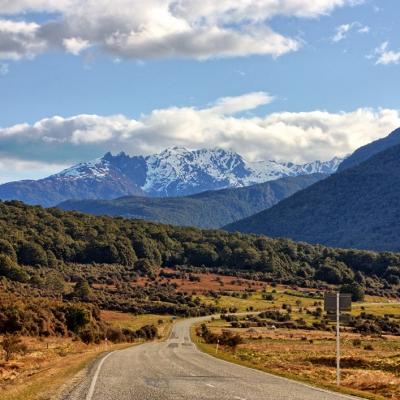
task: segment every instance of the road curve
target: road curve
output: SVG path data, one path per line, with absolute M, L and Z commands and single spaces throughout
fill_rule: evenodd
M 331 400 L 357 399 L 350 396 L 342 395 L 314 388 L 306 385 L 220 360 L 199 351 L 190 339 L 190 326 L 201 319 L 182 320 L 175 324 L 168 340 L 163 342 L 153 342 L 110 353 L 95 364 L 89 376 L 77 385 L 64 399 L 69 400 L 174 400 L 180 399 L 207 400 Z

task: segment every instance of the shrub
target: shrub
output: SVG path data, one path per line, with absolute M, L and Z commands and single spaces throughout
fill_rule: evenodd
M 29 275 L 13 261 L 10 257 L 6 255 L 0 254 L 0 276 L 4 276 L 11 280 L 19 282 L 27 282 L 29 279 Z
M 18 261 L 20 264 L 34 266 L 47 266 L 48 262 L 46 253 L 43 248 L 39 245 L 35 243 L 25 241 L 21 243 L 20 242 L 17 254 L 18 254 Z
M 10 334 L 6 334 L 3 339 L 1 343 L 1 347 L 2 347 L 5 353 L 5 360 L 8 361 L 12 359 L 13 355 L 17 353 L 21 353 L 23 354 L 27 352 L 27 347 L 24 343 L 23 345 L 21 338 L 17 335 Z

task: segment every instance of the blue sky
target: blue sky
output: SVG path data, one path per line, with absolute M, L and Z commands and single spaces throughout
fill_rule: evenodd
M 76 162 L 99 156 L 107 150 L 125 150 L 133 154 L 156 152 L 167 146 L 182 145 L 189 147 L 228 147 L 251 159 L 275 159 L 302 162 L 345 155 L 360 145 L 387 134 L 399 124 L 400 40 L 400 3 L 396 0 L 307 0 L 213 1 L 196 2 L 192 0 L 115 0 L 115 8 L 96 2 L 69 0 L 50 2 L 46 0 L 0 1 L 0 126 L 0 182 L 15 179 L 40 177 Z M 222 101 L 226 105 L 235 102 L 235 111 L 214 107 Z

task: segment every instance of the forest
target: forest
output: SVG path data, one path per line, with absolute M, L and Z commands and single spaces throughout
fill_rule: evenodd
M 357 296 L 367 293 L 394 297 L 399 295 L 400 269 L 400 255 L 395 253 L 379 253 L 368 251 L 346 250 L 240 233 L 230 233 L 220 230 L 207 230 L 158 224 L 137 220 L 96 216 L 26 205 L 18 201 L 0 202 L 0 295 L 2 300 L 0 310 L 0 333 L 15 332 L 44 335 L 61 334 L 79 334 L 85 341 L 96 340 L 106 335 L 107 328 L 98 317 L 98 309 L 106 309 L 139 314 L 148 313 L 189 316 L 196 316 L 228 311 L 214 305 L 205 305 L 193 294 L 180 291 L 176 283 L 160 279 L 166 268 L 174 270 L 179 274 L 197 272 L 211 272 L 268 282 L 324 289 L 332 285 L 340 285 Z M 146 333 L 124 332 L 127 338 Z M 148 280 L 144 284 L 139 283 L 144 277 Z M 81 322 L 82 326 L 75 326 L 76 320 Z

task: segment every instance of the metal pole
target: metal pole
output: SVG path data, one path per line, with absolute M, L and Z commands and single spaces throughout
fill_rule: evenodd
M 340 294 L 338 291 L 337 295 L 336 308 L 336 357 L 336 365 L 337 369 L 336 378 L 336 382 L 339 387 L 340 383 Z

